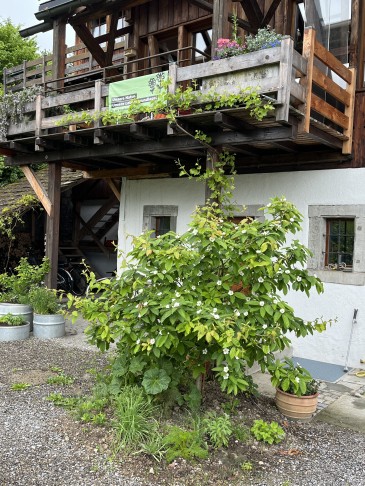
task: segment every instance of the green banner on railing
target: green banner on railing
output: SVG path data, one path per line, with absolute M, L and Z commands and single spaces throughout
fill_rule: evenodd
M 168 79 L 168 71 L 154 74 L 142 76 L 112 83 L 109 86 L 109 110 L 122 111 L 126 111 L 133 100 L 138 99 L 143 104 L 148 104 L 157 98 L 158 91 L 162 88 L 162 83 Z

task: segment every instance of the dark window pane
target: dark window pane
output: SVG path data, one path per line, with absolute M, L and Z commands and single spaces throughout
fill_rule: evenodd
M 354 235 L 354 219 L 327 219 L 326 248 L 325 263 L 326 265 L 330 264 L 339 265 L 344 264 L 351 267 L 353 263 Z

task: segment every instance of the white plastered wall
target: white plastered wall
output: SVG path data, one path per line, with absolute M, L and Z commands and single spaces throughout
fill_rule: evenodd
M 240 175 L 236 177 L 235 202 L 244 205 L 266 205 L 271 197 L 284 195 L 287 199 L 295 204 L 304 216 L 302 232 L 295 237 L 308 246 L 308 205 L 318 205 L 365 204 L 365 169 L 346 169 L 340 170 L 313 171 L 267 174 Z M 334 325 L 324 333 L 298 339 L 293 337 L 294 355 L 343 365 L 346 359 L 351 329 L 354 308 L 358 309 L 358 323 L 354 325 L 349 358 L 349 366 L 359 366 L 359 360 L 365 357 L 365 286 L 325 283 L 325 293 L 318 296 L 314 291 L 309 300 L 304 294 L 292 292 L 287 298 L 289 302 L 305 320 L 320 316 L 339 319 Z M 119 225 L 119 243 L 121 248 L 130 249 L 130 239 L 124 244 L 126 234 L 139 235 L 143 228 L 143 205 L 178 205 L 177 232 L 181 233 L 187 229 L 191 213 L 197 205 L 202 204 L 204 200 L 204 187 L 197 182 L 185 179 L 161 179 L 151 180 L 127 181 L 124 201 L 125 211 L 121 208 L 121 214 L 125 214 L 125 222 Z

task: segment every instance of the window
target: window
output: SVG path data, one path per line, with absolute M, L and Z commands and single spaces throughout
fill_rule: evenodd
M 354 238 L 354 219 L 345 219 L 338 218 L 334 219 L 327 219 L 326 224 L 326 239 L 325 262 L 326 266 L 330 265 L 337 269 L 348 268 L 352 268 L 353 264 Z
M 165 234 L 170 231 L 176 231 L 176 225 L 178 210 L 178 206 L 162 205 L 149 205 L 143 207 L 143 231 L 153 230 L 154 232 L 153 236 L 157 237 Z
M 308 268 L 320 277 L 324 282 L 357 285 L 365 285 L 365 205 L 314 205 L 308 207 L 309 223 L 309 230 L 308 245 L 312 255 L 308 262 Z
M 154 230 L 154 236 L 156 237 L 165 234 L 171 230 L 171 216 L 156 216 L 151 218 L 152 228 L 150 228 Z

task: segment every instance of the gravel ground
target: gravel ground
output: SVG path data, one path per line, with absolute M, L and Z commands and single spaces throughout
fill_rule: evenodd
M 110 460 L 110 437 L 105 429 L 95 427 L 91 430 L 73 419 L 66 411 L 44 399 L 51 391 L 67 391 L 63 387 L 46 384 L 47 378 L 52 375 L 51 367 L 57 366 L 77 378 L 71 390 L 68 386 L 67 394 L 81 394 L 90 387 L 91 379 L 87 370 L 91 368 L 102 368 L 106 358 L 84 346 L 77 348 L 64 345 L 67 339 L 40 341 L 32 338 L 26 341 L 0 344 L 0 486 L 90 486 L 189 485 L 314 486 L 365 486 L 365 436 L 352 431 L 313 421 L 309 423 L 290 423 L 282 420 L 270 399 L 241 399 L 237 416 L 248 423 L 257 418 L 280 421 L 287 435 L 283 443 L 273 446 L 267 446 L 252 440 L 247 443 L 232 443 L 228 449 L 213 452 L 207 461 L 193 464 L 180 460 L 168 465 L 140 456 Z M 14 391 L 9 387 L 14 383 L 30 383 L 31 387 L 22 391 Z M 250 472 L 241 471 L 241 464 L 249 461 L 254 469 Z M 212 406 L 220 406 L 217 394 L 212 393 L 210 399 Z

